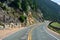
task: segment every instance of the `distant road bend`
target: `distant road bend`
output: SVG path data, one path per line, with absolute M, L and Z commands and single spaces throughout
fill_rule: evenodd
M 47 23 L 43 23 L 40 25 L 35 25 L 37 26 L 33 29 L 32 30 L 29 35 L 28 40 L 60 40 L 60 39 L 56 38 L 55 36 L 51 35 L 47 32 L 45 28 L 48 24 Z
M 12 35 L 2 40 L 60 40 L 60 39 L 55 38 L 57 37 L 52 36 L 48 33 L 45 31 L 44 27 L 47 26 L 47 23 L 40 23 L 42 24 L 38 23 L 40 24 L 36 24 L 32 26 L 27 28 L 15 33 L 15 34 Z

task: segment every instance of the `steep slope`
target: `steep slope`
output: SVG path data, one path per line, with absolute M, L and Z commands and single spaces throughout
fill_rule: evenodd
M 0 9 L 0 22 L 7 23 L 14 22 L 18 22 L 18 19 L 13 17 L 9 14 L 8 15 L 6 11 L 4 11 L 1 7 Z
M 17 24 L 17 23 L 21 23 L 21 24 L 29 24 L 29 25 L 32 24 L 36 22 L 36 20 L 34 18 L 33 15 L 32 15 L 34 12 L 33 11 L 36 11 L 36 4 L 35 4 L 35 1 L 34 2 L 31 0 L 31 1 L 30 0 L 0 0 L 0 17 L 1 19 L 0 19 L 0 23 L 2 22 L 2 23 L 5 23 L 6 24 L 6 23 L 8 24 L 11 23 L 11 22 L 15 24 Z M 29 14 L 31 12 L 31 15 L 29 16 Z M 24 16 L 26 16 L 27 18 L 25 19 L 25 17 Z M 22 23 L 21 20 L 24 22 Z M 33 2 L 32 4 L 31 2 Z M 20 20 L 19 18 L 21 18 Z M 34 14 L 35 15 L 36 13 Z M 32 16 L 30 17 L 30 16 Z M 31 3 L 31 4 L 30 3 Z M 23 15 L 23 16 L 22 16 Z M 36 15 L 37 16 L 37 15 Z M 38 17 L 37 18 L 38 18 Z M 28 20 L 27 20 L 28 19 Z
M 54 20 L 59 19 L 60 21 L 60 6 L 59 5 L 55 3 L 50 0 L 38 0 L 36 1 L 38 4 L 38 6 L 42 12 L 44 17 L 44 19 Z

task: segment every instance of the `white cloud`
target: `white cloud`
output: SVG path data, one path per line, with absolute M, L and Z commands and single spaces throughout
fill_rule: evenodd
M 53 1 L 60 5 L 60 0 L 51 0 Z

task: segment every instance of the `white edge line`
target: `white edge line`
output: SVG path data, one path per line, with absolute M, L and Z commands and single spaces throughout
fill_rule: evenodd
M 58 40 L 60 40 L 58 38 L 51 34 L 46 30 L 47 29 L 43 27 L 44 30 L 50 35 Z

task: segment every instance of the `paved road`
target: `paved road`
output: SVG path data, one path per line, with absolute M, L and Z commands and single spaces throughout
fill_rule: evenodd
M 28 40 L 28 36 L 30 36 L 28 34 L 32 28 L 34 28 L 31 33 L 31 39 L 29 40 L 58 40 L 56 38 L 50 35 L 46 32 L 44 28 L 47 24 L 48 23 L 42 23 L 44 24 L 39 25 L 41 24 L 37 24 L 31 27 L 26 28 L 17 32 L 16 33 L 11 35 L 12 36 L 7 37 L 4 39 L 2 40 Z
M 32 31 L 32 40 L 58 40 L 47 33 L 46 32 L 46 31 L 42 28 L 46 26 L 42 25 L 40 26 L 39 26 Z
M 20 30 L 17 32 L 1 40 L 28 40 L 28 35 L 29 31 L 33 28 L 33 26 L 37 25 L 35 24 L 33 25 L 32 25 L 28 27 L 24 28 L 26 29 Z
M 46 24 L 41 24 L 43 25 L 37 25 L 37 26 L 32 32 L 32 40 L 57 40 L 57 39 L 47 33 L 44 29 L 44 28 Z
M 28 27 L 15 33 L 3 39 L 4 40 L 27 40 L 28 36 L 28 33 L 32 27 Z

